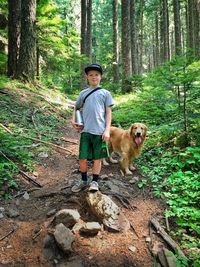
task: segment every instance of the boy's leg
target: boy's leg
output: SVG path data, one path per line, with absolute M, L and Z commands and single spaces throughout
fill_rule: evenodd
M 82 159 L 80 160 L 79 161 L 80 169 L 82 181 L 86 181 L 87 183 L 87 168 L 88 168 L 87 164 L 87 160 L 86 159 Z
M 89 190 L 90 191 L 98 191 L 99 189 L 98 182 L 99 174 L 101 170 L 101 161 L 103 160 L 99 159 L 95 159 L 97 160 L 93 160 L 93 170 L 92 168 L 93 175 L 93 179 L 90 185 Z
M 98 177 L 96 176 L 99 176 L 101 169 L 101 164 L 102 160 L 100 159 L 96 159 L 98 160 L 94 160 L 93 163 L 93 170 L 92 168 L 93 176 L 93 180 L 97 181 L 98 179 Z M 95 179 L 96 177 L 97 179 Z

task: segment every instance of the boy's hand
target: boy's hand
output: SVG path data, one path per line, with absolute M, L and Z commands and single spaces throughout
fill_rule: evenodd
M 81 132 L 83 128 L 83 125 L 80 125 L 75 122 L 76 121 L 71 120 L 71 122 L 74 128 L 79 132 Z
M 105 130 L 102 136 L 102 140 L 107 141 L 109 140 L 110 136 L 110 131 L 109 130 Z

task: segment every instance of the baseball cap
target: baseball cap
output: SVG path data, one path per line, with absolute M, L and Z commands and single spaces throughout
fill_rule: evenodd
M 101 73 L 102 76 L 103 71 L 101 65 L 100 65 L 96 63 L 91 63 L 93 64 L 89 64 L 89 65 L 85 67 L 85 72 L 87 75 L 90 70 L 95 70 Z

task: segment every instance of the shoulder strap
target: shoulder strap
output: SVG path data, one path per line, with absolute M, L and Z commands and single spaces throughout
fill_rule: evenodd
M 96 88 L 87 94 L 83 100 L 83 104 L 84 104 L 88 96 L 89 98 L 89 94 L 90 95 L 96 91 L 102 88 L 100 87 L 98 87 Z

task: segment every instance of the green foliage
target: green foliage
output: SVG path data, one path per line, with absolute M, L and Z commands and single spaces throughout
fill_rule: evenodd
M 6 73 L 7 63 L 7 55 L 3 54 L 5 53 L 0 53 L 0 74 L 5 74 Z
M 18 187 L 17 183 L 13 178 L 13 176 L 17 174 L 17 170 L 15 165 L 7 161 L 0 155 L 0 200 L 1 198 L 2 197 L 8 199 L 13 190 L 14 189 Z
M 79 54 L 79 43 L 80 39 L 78 31 L 77 33 L 75 22 L 72 24 L 73 20 L 69 20 L 66 16 L 68 13 L 68 9 L 71 10 L 71 6 L 65 2 L 65 6 L 61 1 L 48 1 L 44 0 L 39 2 L 37 6 L 37 38 L 38 50 L 40 54 L 40 64 L 41 70 L 40 77 L 41 81 L 49 87 L 53 87 L 62 88 L 64 92 L 66 89 L 70 91 L 74 85 L 74 87 L 79 87 L 79 74 L 80 62 L 82 59 Z M 71 11 L 70 14 L 74 14 Z
M 46 102 L 41 101 L 40 94 L 45 94 L 45 89 L 43 86 L 41 92 L 39 88 L 30 87 L 30 85 L 20 83 L 2 76 L 0 80 L 0 84 L 1 88 L 7 87 L 6 94 L 1 94 L 0 107 L 0 119 L 1 123 L 10 129 L 14 134 L 7 133 L 1 126 L 0 129 L 0 198 L 9 198 L 17 187 L 16 175 L 18 174 L 18 168 L 25 171 L 33 171 L 35 163 L 38 159 L 37 155 L 41 152 L 49 150 L 49 148 L 41 145 L 33 147 L 33 141 L 22 136 L 34 137 L 37 138 L 39 133 L 42 137 L 42 141 L 46 141 L 55 142 L 54 138 L 62 134 L 60 131 L 58 134 L 57 129 L 63 124 L 63 120 L 56 111 L 53 112 Z M 58 95 L 54 92 L 48 90 L 48 101 L 51 102 L 51 97 L 62 99 L 61 94 Z M 16 92 L 16 85 L 18 93 L 20 90 L 22 96 L 19 100 L 19 96 Z M 30 93 L 30 90 L 37 91 L 38 94 Z M 25 91 L 29 90 L 28 94 L 28 98 Z

